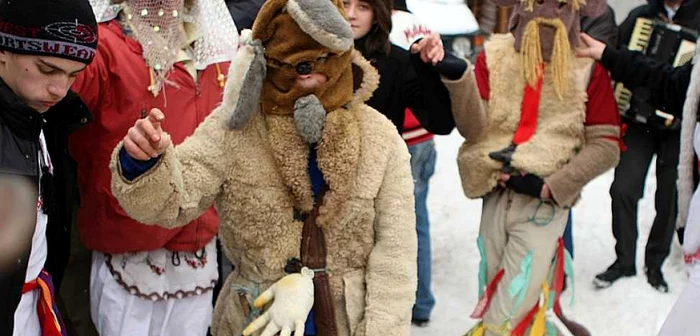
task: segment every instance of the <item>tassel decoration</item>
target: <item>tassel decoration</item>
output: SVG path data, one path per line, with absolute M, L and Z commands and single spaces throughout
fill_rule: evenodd
M 489 306 L 497 286 L 500 282 L 505 274 L 505 270 L 501 269 L 492 280 L 489 284 L 485 291 L 481 296 L 477 305 L 472 313 L 469 317 L 476 319 L 482 318 Z
M 487 273 L 487 263 L 484 240 L 482 236 L 477 237 L 477 245 L 480 255 L 479 271 L 478 275 L 479 285 L 478 290 L 479 288 L 479 297 L 483 296 L 486 285 Z
M 520 272 L 511 282 L 508 289 L 508 292 L 511 298 L 517 297 L 514 305 L 511 312 L 512 317 L 522 304 L 524 301 L 527 290 L 528 289 L 531 276 L 531 268 L 533 253 L 532 251 L 529 251 L 521 263 Z

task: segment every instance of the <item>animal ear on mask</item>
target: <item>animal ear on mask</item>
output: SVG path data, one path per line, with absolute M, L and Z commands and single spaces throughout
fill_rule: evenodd
M 264 56 L 264 49 L 260 40 L 254 40 L 243 45 L 238 51 L 231 63 L 227 80 L 224 90 L 223 102 L 221 107 L 230 112 L 229 123 L 229 127 L 233 129 L 241 129 L 249 122 L 259 103 L 262 89 L 263 81 L 266 76 L 266 62 Z
M 347 19 L 343 16 L 342 3 L 334 2 L 327 0 L 288 0 L 286 7 L 289 14 L 304 32 L 322 45 L 336 52 L 343 52 L 351 49 L 354 41 L 351 27 Z
M 288 0 L 265 0 L 254 21 L 252 29 L 254 39 L 258 39 L 265 42 L 271 38 L 275 27 L 270 24 L 275 17 L 284 10 Z
M 583 3 L 582 1 L 580 15 L 585 16 L 591 18 L 595 18 L 600 16 L 604 14 L 607 8 L 607 0 L 588 0 Z

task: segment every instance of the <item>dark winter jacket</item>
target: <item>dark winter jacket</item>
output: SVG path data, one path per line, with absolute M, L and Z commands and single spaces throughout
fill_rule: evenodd
M 649 1 L 648 4 L 640 6 L 631 11 L 629 15 L 619 28 L 619 47 L 627 50 L 637 19 L 641 17 L 668 21 L 666 9 L 664 7 L 664 0 L 658 1 Z M 637 114 L 648 115 L 653 113 L 653 106 L 660 98 L 656 92 L 650 87 L 642 85 L 636 85 L 635 89 L 628 88 L 633 92 L 630 107 L 626 114 L 631 115 Z M 700 0 L 685 0 L 678 9 L 672 20 L 674 23 L 696 31 L 700 30 Z M 667 129 L 659 123 L 650 123 L 650 126 L 663 129 Z M 641 79 L 643 75 L 632 75 L 636 78 L 631 81 L 637 81 Z M 679 123 L 673 123 L 671 129 L 674 130 L 679 127 Z M 628 64 L 624 64 L 623 67 L 628 68 Z M 636 122 L 632 119 L 627 122 Z M 662 84 L 656 84 L 655 87 Z M 671 111 L 665 111 L 671 113 Z
M 386 116 L 395 125 L 399 132 L 403 132 L 405 109 L 409 107 L 423 127 L 431 133 L 442 135 L 449 134 L 453 129 L 455 124 L 451 112 L 451 102 L 449 93 L 441 81 L 440 73 L 432 65 L 422 62 L 417 55 L 412 55 L 407 51 L 396 46 L 392 45 L 390 54 L 378 53 L 367 55 L 362 51 L 363 40 L 356 40 L 356 46 L 378 71 L 380 76 L 379 86 L 367 104 Z
M 239 33 L 244 29 L 252 29 L 252 25 L 261 7 L 265 0 L 226 0 L 226 3 Z
M 15 95 L 7 85 L 0 80 L 0 172 L 25 175 L 38 184 L 40 165 L 38 158 L 40 132 L 43 128 L 48 150 L 54 170 L 53 184 L 55 208 L 49 215 L 47 228 L 48 254 L 45 269 L 52 275 L 56 292 L 59 289 L 70 251 L 70 232 L 77 196 L 76 172 L 75 165 L 68 153 L 67 144 L 68 135 L 74 130 L 90 121 L 90 114 L 80 98 L 71 92 L 58 104 L 42 115 L 29 107 Z M 26 251 L 18 262 L 17 268 L 8 273 L 0 274 L 0 335 L 12 335 L 14 314 L 21 297 L 30 251 Z M 31 246 L 31 235 L 25 245 Z
M 640 87 L 645 87 L 655 94 L 650 96 L 648 102 L 658 109 L 662 110 L 681 118 L 693 64 L 690 62 L 680 67 L 674 68 L 670 65 L 658 63 L 638 52 L 608 47 L 604 50 L 600 63 L 611 72 L 611 76 L 614 81 L 621 82 L 630 90 L 634 90 Z
M 623 23 L 619 27 L 619 46 L 627 48 L 636 23 L 636 19 L 640 17 L 662 19 L 666 18 L 666 11 L 663 5 L 663 0 L 659 1 L 649 1 L 648 5 L 643 5 L 633 9 Z M 677 24 L 697 31 L 700 30 L 700 0 L 685 0 L 682 4 L 673 18 L 673 22 Z
M 617 46 L 618 36 L 618 28 L 616 23 L 614 10 L 608 5 L 604 14 L 594 18 L 582 17 L 581 22 L 581 31 L 586 33 L 596 39 L 603 42 L 608 45 Z

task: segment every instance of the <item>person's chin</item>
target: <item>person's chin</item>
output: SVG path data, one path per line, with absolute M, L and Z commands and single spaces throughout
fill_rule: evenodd
M 46 106 L 45 104 L 38 103 L 40 104 L 38 104 L 31 106 L 33 109 L 40 113 L 42 113 L 47 112 L 50 108 L 50 106 Z

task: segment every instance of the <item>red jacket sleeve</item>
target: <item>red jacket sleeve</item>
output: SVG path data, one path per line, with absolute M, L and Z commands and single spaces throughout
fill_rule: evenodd
M 97 112 L 98 108 L 107 95 L 110 94 L 109 85 L 109 78 L 107 70 L 109 66 L 109 55 L 104 39 L 100 39 L 98 50 L 92 62 L 76 79 L 71 88 L 75 92 L 81 97 L 93 114 Z M 102 27 L 100 27 L 100 35 L 103 35 Z
M 602 125 L 621 126 L 621 119 L 614 96 L 610 77 L 607 71 L 602 67 L 600 63 L 596 63 L 595 68 L 587 89 L 588 101 L 586 104 L 586 115 L 585 126 L 591 126 Z M 616 137 L 610 137 L 609 140 L 618 143 L 621 150 L 626 150 L 622 140 L 622 136 L 624 132 L 624 127 L 620 127 L 620 134 Z
M 486 61 L 486 57 L 485 52 L 482 51 L 477 57 L 474 68 L 475 76 L 478 88 L 481 98 L 485 100 L 489 100 L 490 95 L 489 76 L 489 72 Z
M 620 126 L 620 116 L 614 96 L 610 77 L 607 71 L 597 62 L 587 89 L 588 101 L 586 104 L 586 117 L 585 126 L 602 125 L 609 125 Z

